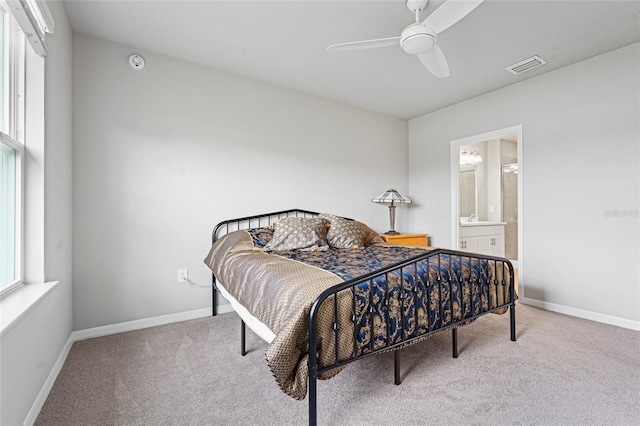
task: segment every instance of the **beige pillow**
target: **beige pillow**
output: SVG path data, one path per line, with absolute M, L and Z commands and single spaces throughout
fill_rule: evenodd
M 330 224 L 330 227 L 327 234 L 327 239 L 330 247 L 335 248 L 350 248 L 354 249 L 363 248 L 367 245 L 367 227 L 361 223 L 356 221 L 350 220 L 331 214 L 324 213 L 319 215 L 320 218 L 324 218 L 328 220 Z
M 387 245 L 387 244 L 380 235 L 379 233 L 370 228 L 361 222 L 361 226 L 365 229 L 366 238 L 365 236 L 365 247 L 373 246 L 382 245 Z
M 327 230 L 329 223 L 326 219 L 316 217 L 312 218 L 293 217 L 289 217 L 276 222 L 273 237 L 264 247 L 263 251 L 277 251 L 294 250 L 298 249 L 306 251 L 328 250 L 327 237 Z

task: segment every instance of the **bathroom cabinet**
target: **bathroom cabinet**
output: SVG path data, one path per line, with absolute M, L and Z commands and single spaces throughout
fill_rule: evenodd
M 460 239 L 459 250 L 481 253 L 504 257 L 505 252 L 504 237 L 504 222 L 472 222 L 468 225 L 460 225 Z

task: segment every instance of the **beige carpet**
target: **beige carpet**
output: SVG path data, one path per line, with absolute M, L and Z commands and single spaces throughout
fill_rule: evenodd
M 334 379 L 319 382 L 319 424 L 324 425 L 589 425 L 640 425 L 640 333 L 519 305 L 517 309 L 518 342 L 509 341 L 509 316 L 488 315 L 459 331 L 460 358 L 451 358 L 450 333 L 444 333 L 402 351 L 402 385 L 393 385 L 393 358 L 391 354 L 376 355 L 352 364 Z M 247 337 L 248 356 L 239 356 L 239 319 L 234 313 L 167 325 L 75 343 L 36 423 L 43 425 L 304 425 L 307 421 L 307 401 L 296 401 L 283 394 L 273 380 L 264 360 L 265 343 L 248 330 Z

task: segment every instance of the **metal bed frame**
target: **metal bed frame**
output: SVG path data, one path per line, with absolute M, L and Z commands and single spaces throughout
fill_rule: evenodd
M 309 315 L 309 336 L 308 387 L 309 399 L 308 403 L 309 425 L 317 426 L 317 381 L 319 375 L 363 358 L 382 352 L 394 351 L 394 382 L 397 386 L 401 383 L 399 349 L 419 340 L 423 340 L 435 333 L 451 329 L 452 333 L 452 357 L 458 358 L 457 327 L 470 322 L 486 314 L 509 308 L 510 316 L 510 340 L 516 342 L 514 268 L 508 259 L 487 255 L 442 249 L 436 249 L 331 287 L 320 294 L 313 303 Z M 440 314 L 440 325 L 431 322 L 430 315 L 427 315 L 428 332 L 406 338 L 403 330 L 401 342 L 390 343 L 388 326 L 387 337 L 384 347 L 375 347 L 371 337 L 369 350 L 365 353 L 357 351 L 354 335 L 354 348 L 352 357 L 345 360 L 338 360 L 338 343 L 341 330 L 338 323 L 338 293 L 351 292 L 355 308 L 355 287 L 368 283 L 372 285 L 377 278 L 386 277 L 390 273 L 400 270 L 401 275 L 406 275 L 406 271 L 417 271 L 417 264 L 425 261 L 438 266 L 438 272 L 435 282 L 425 284 L 433 291 L 436 287 L 441 295 L 443 287 L 452 295 L 452 280 L 461 285 L 477 284 L 481 287 L 480 296 L 481 302 L 486 289 L 487 297 L 491 297 L 490 286 L 495 286 L 496 299 L 501 288 L 503 304 L 495 300 L 496 306 L 485 310 L 480 302 L 480 313 L 470 316 L 457 320 L 451 314 L 451 321 L 446 324 L 443 319 L 446 308 L 440 296 L 438 306 L 434 307 Z M 211 241 L 215 243 L 219 237 L 233 231 L 271 225 L 284 217 L 315 217 L 318 213 L 306 210 L 294 209 L 223 221 L 214 228 Z M 335 363 L 322 367 L 318 366 L 317 324 L 320 307 L 325 301 L 333 304 L 334 319 L 333 326 L 335 341 Z M 466 275 L 452 273 L 451 259 L 459 259 L 460 265 L 466 260 L 470 265 L 480 265 L 481 260 L 493 263 L 495 275 L 492 283 L 486 274 L 472 273 L 471 267 Z M 415 297 L 419 289 L 415 283 L 412 289 L 400 291 L 399 297 L 401 302 L 407 297 Z M 216 280 L 212 273 L 212 302 L 213 316 L 217 315 Z M 245 323 L 241 320 L 241 355 L 245 356 Z M 509 280 L 505 282 L 504 271 L 500 282 L 497 277 L 497 270 L 506 268 L 509 273 Z M 447 262 L 450 281 L 445 280 L 439 270 L 447 267 Z M 405 313 L 402 308 L 404 303 L 400 303 L 402 321 L 404 325 Z M 369 315 L 368 326 L 373 327 L 373 315 Z M 473 312 L 473 294 L 470 294 L 471 312 Z M 386 313 L 386 323 L 389 324 L 389 312 L 387 308 Z M 414 272 L 413 283 L 419 282 Z M 385 306 L 390 305 L 387 293 Z M 449 258 L 448 262 L 443 260 L 443 254 Z M 352 321 L 356 320 L 354 314 Z

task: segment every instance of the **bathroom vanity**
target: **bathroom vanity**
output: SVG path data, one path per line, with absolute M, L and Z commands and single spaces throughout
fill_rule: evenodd
M 460 219 L 459 242 L 459 249 L 461 250 L 486 254 L 503 257 L 505 253 L 504 230 L 505 222 L 474 221 L 470 222 L 465 219 Z

